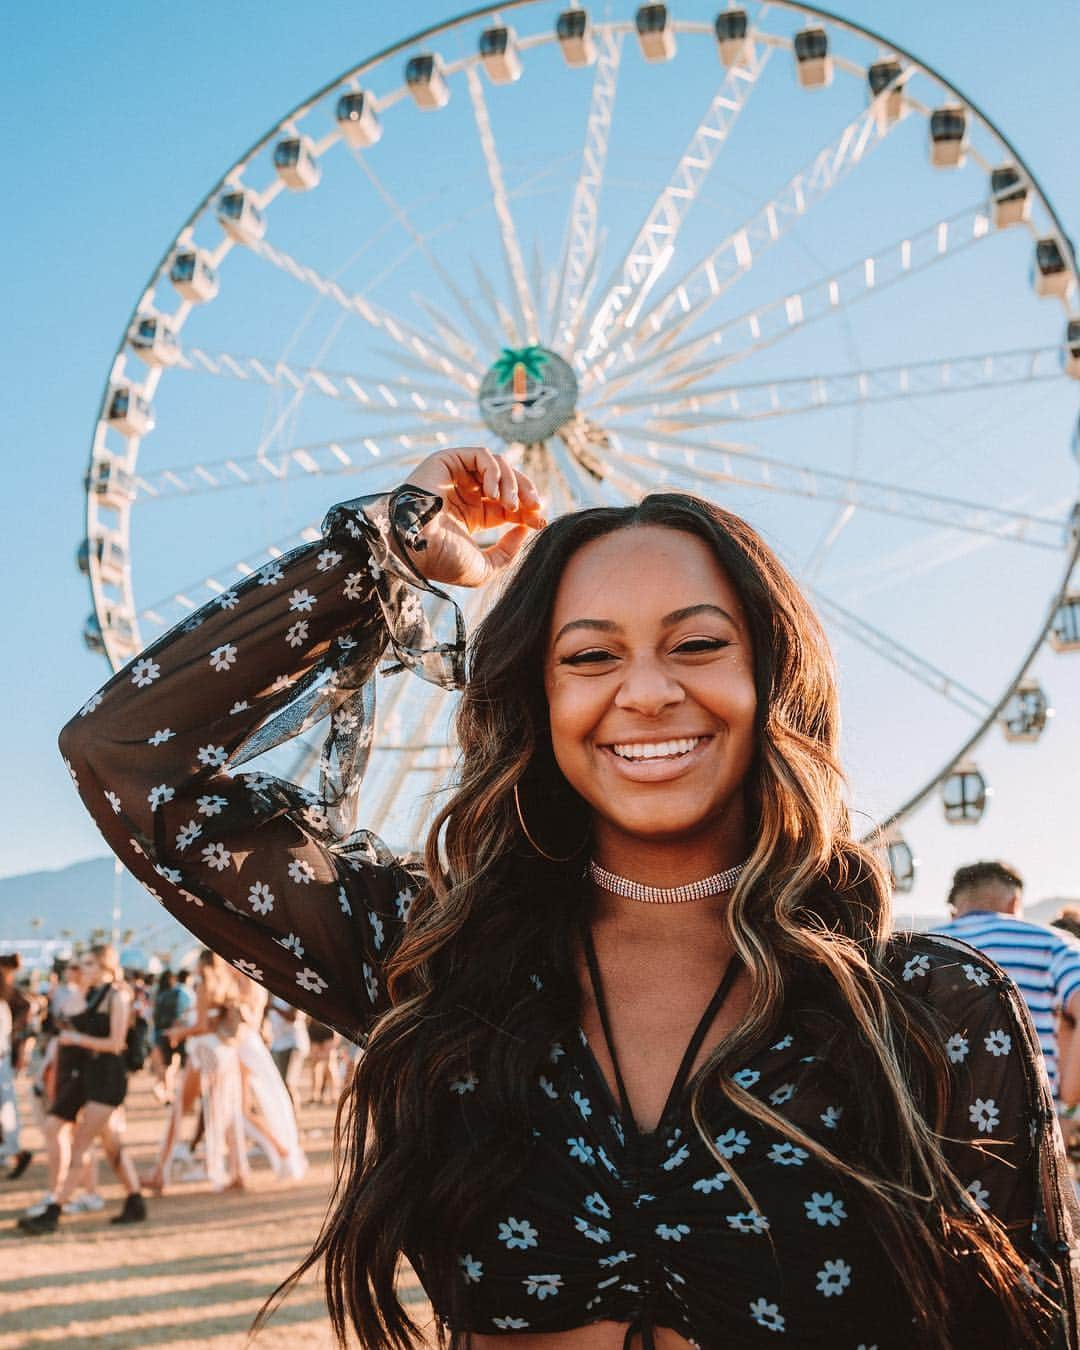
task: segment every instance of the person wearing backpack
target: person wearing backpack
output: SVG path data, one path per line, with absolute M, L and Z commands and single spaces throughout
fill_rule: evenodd
M 123 1224 L 146 1220 L 147 1212 L 134 1162 L 124 1153 L 114 1114 L 126 1097 L 132 1004 L 131 992 L 122 980 L 117 955 L 112 946 L 101 944 L 93 946 L 81 959 L 86 991 L 85 1009 L 69 1019 L 58 1034 L 61 1047 L 73 1047 L 83 1052 L 79 1067 L 58 1092 L 48 1112 L 66 1121 L 76 1121 L 69 1168 L 52 1200 L 41 1213 L 20 1217 L 17 1227 L 31 1236 L 56 1231 L 63 1207 L 74 1192 L 87 1152 L 95 1139 L 100 1141 L 105 1156 L 127 1192 L 124 1207 L 110 1222 Z

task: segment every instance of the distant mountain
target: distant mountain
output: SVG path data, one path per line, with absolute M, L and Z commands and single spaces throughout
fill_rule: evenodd
M 0 879 L 0 939 L 86 939 L 94 929 L 112 930 L 114 901 L 120 902 L 118 928 L 121 935 L 133 929 L 137 941 L 151 952 L 190 948 L 193 938 L 126 870 L 115 876 L 112 858 L 89 859 L 55 871 L 39 871 Z

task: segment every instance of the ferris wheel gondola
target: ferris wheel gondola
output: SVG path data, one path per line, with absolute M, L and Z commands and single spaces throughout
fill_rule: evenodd
M 989 785 L 969 760 L 992 726 L 1021 743 L 1043 736 L 1050 710 L 1030 668 L 1045 639 L 1059 652 L 1080 651 L 1080 600 L 1069 582 L 1077 544 L 1070 513 L 1076 494 L 1053 454 L 1025 456 L 1019 492 L 1015 457 L 990 487 L 986 435 L 1001 437 L 1018 407 L 1033 421 L 1080 377 L 1080 320 L 1070 315 L 1077 269 L 1069 240 L 1025 160 L 978 108 L 924 61 L 852 23 L 790 0 L 716 11 L 695 0 L 595 13 L 520 0 L 510 27 L 494 5 L 443 23 L 346 72 L 283 117 L 227 171 L 181 227 L 142 294 L 108 373 L 87 476 L 86 569 L 95 606 L 86 641 L 116 666 L 170 624 L 314 532 L 336 475 L 352 494 L 392 482 L 436 446 L 484 435 L 503 445 L 539 479 L 554 511 L 631 499 L 664 484 L 721 497 L 766 528 L 817 599 L 848 672 L 864 661 L 872 683 L 889 687 L 888 749 L 875 757 L 898 771 L 870 793 L 874 815 L 898 823 L 942 786 L 947 819 L 970 824 L 985 812 Z M 397 731 L 372 763 L 373 828 L 400 831 L 404 801 L 429 811 L 432 776 L 446 766 L 450 704 L 402 680 L 385 702 Z M 968 675 L 960 615 L 976 558 L 1023 591 L 994 650 Z M 166 560 L 187 556 L 219 494 L 248 492 L 261 510 L 242 514 L 228 560 L 192 581 L 167 575 Z M 934 728 L 941 755 L 900 774 L 907 702 Z M 758 194 L 751 208 L 709 184 L 724 156 L 741 155 L 734 177 Z M 990 296 L 973 339 L 969 289 L 982 283 Z M 934 629 L 915 626 L 909 594 L 920 593 Z M 946 307 L 950 268 L 966 303 Z M 531 110 L 540 86 L 547 111 L 541 130 Z M 1056 444 L 1049 419 L 1030 443 Z M 1066 308 L 1063 337 L 1046 299 Z

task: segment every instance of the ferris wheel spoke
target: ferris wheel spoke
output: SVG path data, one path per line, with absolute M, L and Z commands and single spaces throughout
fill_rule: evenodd
M 627 416 L 643 416 L 659 430 L 672 431 L 684 427 L 704 427 L 798 415 L 813 411 L 862 404 L 967 392 L 978 389 L 1062 379 L 1062 348 L 1044 347 L 1007 352 L 986 353 L 771 381 L 700 388 L 686 394 L 643 394 L 614 399 L 605 409 L 605 421 Z
M 348 293 L 339 283 L 261 239 L 253 242 L 251 252 L 332 301 L 376 330 L 389 337 L 409 355 L 435 374 L 451 380 L 466 392 L 475 386 L 475 372 L 461 367 L 457 359 L 437 342 L 402 319 L 358 293 Z
M 597 401 L 603 403 L 644 375 L 663 391 L 681 390 L 760 350 L 780 342 L 802 327 L 918 274 L 980 241 L 992 231 L 985 203 L 979 203 L 893 243 L 871 255 L 865 255 L 828 276 L 746 312 L 705 333 L 662 351 L 655 351 L 628 366 L 598 394 Z M 723 348 L 720 354 L 695 362 L 709 348 Z
M 880 143 L 897 123 L 880 118 L 880 103 L 891 91 L 891 86 L 820 150 L 774 197 L 759 208 L 695 265 L 622 335 L 617 347 L 611 347 L 581 376 L 584 387 L 604 378 L 654 341 L 667 346 L 754 266 L 760 255 L 777 242 Z
M 646 456 L 631 454 L 612 440 L 612 451 L 626 461 L 642 467 L 657 467 L 708 482 L 722 483 L 820 500 L 850 503 L 861 509 L 1058 552 L 1068 538 L 1069 522 L 907 488 L 903 486 L 812 468 L 741 450 L 733 452 L 730 446 L 712 446 L 652 433 L 639 433 L 623 428 L 617 437 L 645 445 Z
M 548 330 L 553 343 L 570 352 L 575 342 L 580 309 L 583 305 L 587 275 L 594 265 L 598 246 L 599 201 L 603 183 L 622 51 L 623 34 L 606 27 L 598 34 L 595 71 L 580 168 L 570 206 L 564 237 L 561 268 L 549 318 Z
M 451 296 L 466 319 L 478 341 L 488 350 L 498 347 L 498 342 L 490 328 L 480 317 L 449 271 L 429 244 L 428 240 L 413 224 L 407 212 L 371 168 L 366 157 L 357 150 L 352 150 L 353 157 L 391 213 Z M 426 309 L 429 302 L 423 302 Z M 464 342 L 459 334 L 458 340 Z
M 991 702 L 901 643 L 894 637 L 882 631 L 840 605 L 816 588 L 810 588 L 816 608 L 839 629 L 888 662 L 973 716 L 981 720 L 986 719 L 992 710 Z
M 745 62 L 731 66 L 667 184 L 656 199 L 598 303 L 588 325 L 588 336 L 578 357 L 581 362 L 592 361 L 613 342 L 618 329 L 633 325 L 646 299 L 671 262 L 680 228 L 753 90 L 772 50 L 749 34 Z
M 493 316 L 496 320 L 503 335 L 503 342 L 512 347 L 519 343 L 518 331 L 512 313 L 498 296 L 490 280 L 475 259 L 470 259 L 479 290 Z
M 486 165 L 512 294 L 516 302 L 517 314 L 523 341 L 531 345 L 539 340 L 538 321 L 526 274 L 525 267 L 503 177 L 502 169 L 480 78 L 473 65 L 465 71 L 480 143 Z
M 416 398 L 448 400 L 455 407 L 461 391 L 453 385 L 421 384 L 402 376 L 385 376 L 347 372 L 329 371 L 313 366 L 293 366 L 281 360 L 259 358 L 220 352 L 211 353 L 195 346 L 182 349 L 176 368 L 275 387 L 288 388 L 362 406 L 378 405 L 385 410 L 397 408 L 410 400 L 415 404 Z M 406 358 L 399 353 L 393 353 L 396 364 L 406 364 Z

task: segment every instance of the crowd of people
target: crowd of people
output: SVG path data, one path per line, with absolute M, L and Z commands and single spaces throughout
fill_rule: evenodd
M 0 956 L 0 1163 L 7 1180 L 19 1179 L 34 1160 L 23 1133 L 16 1078 L 27 1078 L 32 1113 L 44 1139 L 48 1180 L 44 1193 L 16 1222 L 26 1236 L 55 1232 L 64 1215 L 100 1212 L 105 1204 L 98 1187 L 98 1157 L 102 1154 L 124 1189 L 125 1200 L 110 1222 L 129 1225 L 148 1218 L 146 1195 L 160 1196 L 177 1183 L 204 1180 L 218 1191 L 243 1190 L 248 1182 L 251 1157 L 261 1153 L 279 1181 L 300 1180 L 308 1168 L 297 1122 L 306 1062 L 311 1061 L 310 1100 L 337 1101 L 351 1044 L 276 998 L 268 1008 L 266 990 L 207 949 L 200 953 L 194 970 L 162 970 L 156 977 L 122 969 L 114 947 L 96 943 L 45 972 L 23 969 L 18 955 Z M 165 1111 L 159 1147 L 151 1168 L 140 1173 L 124 1145 L 126 1100 L 130 1076 L 141 1071 L 153 1076 L 152 1092 Z

